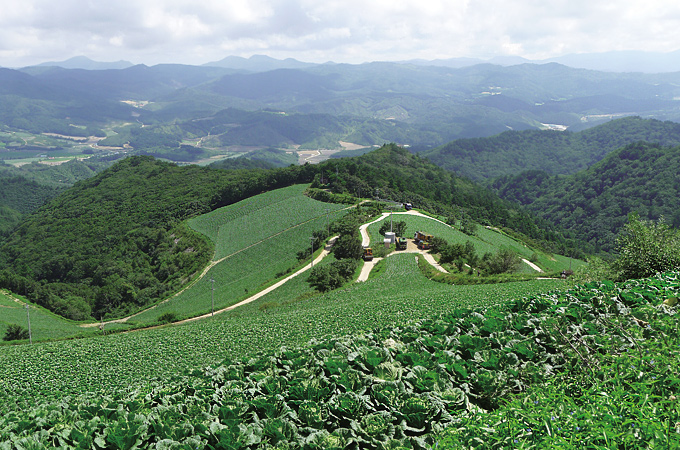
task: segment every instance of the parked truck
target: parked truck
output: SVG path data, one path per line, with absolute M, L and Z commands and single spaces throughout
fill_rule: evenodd
M 430 249 L 430 242 L 434 235 L 424 233 L 420 231 L 416 231 L 414 236 L 414 240 L 417 245 L 419 249 L 426 250 Z
M 372 248 L 368 247 L 365 247 L 363 252 L 363 256 L 362 257 L 364 261 L 370 261 L 373 259 L 373 255 Z
M 396 249 L 399 250 L 405 250 L 407 247 L 407 239 L 403 237 L 398 237 L 396 240 Z

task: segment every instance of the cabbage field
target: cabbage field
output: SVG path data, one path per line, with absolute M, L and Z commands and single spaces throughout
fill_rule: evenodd
M 678 444 L 677 405 L 679 340 L 675 307 L 663 305 L 680 292 L 677 273 L 623 284 L 595 283 L 567 291 L 532 295 L 521 292 L 526 283 L 506 286 L 482 301 L 482 290 L 451 288 L 419 278 L 414 255 L 399 255 L 386 259 L 387 269 L 379 278 L 319 297 L 310 298 L 262 313 L 253 304 L 249 313 L 191 325 L 95 339 L 28 346 L 17 352 L 3 352 L 2 378 L 5 397 L 0 405 L 0 434 L 5 448 L 69 448 L 81 444 L 88 448 L 305 448 L 309 449 L 374 448 L 611 448 L 613 442 L 637 449 L 640 442 L 653 443 L 649 448 L 676 448 Z M 86 361 L 98 362 L 99 373 L 89 370 Z M 47 384 L 59 373 L 61 386 Z M 220 363 L 205 369 L 200 360 Z M 72 390 L 63 382 L 72 377 Z M 171 364 L 186 370 L 171 371 Z M 116 354 L 126 355 L 115 364 Z
M 680 335 L 677 322 L 678 273 L 619 284 L 600 282 L 571 288 L 560 279 L 486 285 L 454 286 L 428 280 L 419 269 L 420 255 L 398 253 L 382 261 L 383 269 L 374 278 L 319 295 L 301 275 L 252 303 L 198 322 L 79 339 L 0 347 L 0 450 L 41 448 L 144 449 L 279 449 L 638 448 L 677 448 L 680 444 L 680 415 L 677 399 L 680 382 Z M 137 325 L 156 322 L 161 314 L 192 316 L 210 310 L 213 278 L 216 309 L 233 304 L 300 264 L 294 254 L 308 245 L 311 233 L 347 212 L 340 206 L 316 202 L 303 196 L 301 185 L 264 194 L 192 220 L 190 226 L 206 234 L 215 244 L 215 266 L 187 291 L 132 319 Z M 410 234 L 418 228 L 458 243 L 470 237 L 426 217 L 394 216 L 407 222 Z M 0 311 L 19 320 L 26 309 L 0 294 Z M 499 246 L 509 237 L 486 229 L 477 235 L 480 245 Z M 51 318 L 36 310 L 36 327 L 49 327 Z M 61 321 L 54 338 L 77 326 Z M 368 228 L 374 236 L 379 223 Z
M 156 322 L 162 315 L 171 314 L 178 318 L 191 317 L 211 312 L 213 302 L 216 310 L 230 306 L 259 291 L 274 280 L 300 266 L 295 254 L 309 246 L 313 231 L 321 230 L 348 212 L 347 206 L 325 203 L 311 199 L 303 194 L 308 185 L 297 185 L 262 194 L 222 208 L 190 220 L 188 225 L 209 237 L 215 246 L 214 265 L 203 278 L 194 283 L 191 287 L 154 308 L 132 317 L 132 323 L 138 325 Z

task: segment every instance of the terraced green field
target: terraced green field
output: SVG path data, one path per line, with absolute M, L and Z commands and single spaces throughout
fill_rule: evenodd
M 235 304 L 257 292 L 302 264 L 297 261 L 296 253 L 309 247 L 312 233 L 325 227 L 330 223 L 348 212 L 347 206 L 325 203 L 310 199 L 302 194 L 306 186 L 294 186 L 260 195 L 191 220 L 188 225 L 205 234 L 217 245 L 214 260 L 219 262 L 210 269 L 205 276 L 188 289 L 165 302 L 132 318 L 134 324 L 154 323 L 162 314 L 173 313 L 178 317 L 190 317 L 210 312 L 213 302 L 216 310 Z
M 283 346 L 292 346 L 306 344 L 310 339 L 359 333 L 379 327 L 394 326 L 422 318 L 435 317 L 458 306 L 477 306 L 490 305 L 563 286 L 559 281 L 512 283 L 487 286 L 467 286 L 453 287 L 427 280 L 418 268 L 413 254 L 402 254 L 386 258 L 387 269 L 381 276 L 364 283 L 355 283 L 337 291 L 293 302 L 305 289 L 301 286 L 275 292 L 241 308 L 209 319 L 183 325 L 70 341 L 50 342 L 28 346 L 0 347 L 0 413 L 13 406 L 17 399 L 26 404 L 73 395 L 95 397 L 104 393 L 129 392 L 167 383 L 183 373 L 221 362 L 226 357 L 240 357 L 270 352 Z M 280 306 L 265 310 L 259 306 L 276 301 Z M 296 277 L 293 282 L 304 283 L 303 277 Z

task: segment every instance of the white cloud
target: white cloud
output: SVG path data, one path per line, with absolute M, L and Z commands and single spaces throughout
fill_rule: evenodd
M 663 0 L 649 0 L 643 3 L 634 0 L 606 1 L 580 0 L 418 0 L 206 0 L 199 2 L 184 0 L 60 0 L 4 0 L 0 17 L 0 66 L 17 66 L 84 55 L 102 61 L 123 59 L 150 64 L 173 62 L 196 64 L 220 59 L 230 54 L 245 56 L 258 53 L 310 61 L 359 62 L 373 60 L 425 59 L 465 56 L 488 57 L 510 53 L 535 59 L 570 53 L 629 49 L 634 50 L 669 51 L 677 49 L 680 38 L 680 5 Z

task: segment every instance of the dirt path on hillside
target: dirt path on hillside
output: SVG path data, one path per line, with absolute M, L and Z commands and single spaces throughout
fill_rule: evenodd
M 319 264 L 330 252 L 332 247 L 335 243 L 339 236 L 334 236 L 329 241 L 320 254 L 309 264 L 300 269 L 296 272 L 281 280 L 269 287 L 238 303 L 214 312 L 214 314 L 210 313 L 176 322 L 172 324 L 180 324 L 211 317 L 214 315 L 223 313 L 252 302 L 275 290 L 290 280 L 311 269 L 314 264 Z
M 204 278 L 211 269 L 218 264 L 250 248 L 261 244 L 284 233 L 306 224 L 323 216 L 323 215 L 305 221 L 283 230 L 268 237 L 243 248 L 231 254 L 217 260 L 211 261 L 203 270 L 197 278 L 172 296 L 150 307 L 126 317 L 103 322 L 82 324 L 78 326 L 85 328 L 101 327 L 108 324 L 121 323 L 125 323 L 137 316 L 141 314 L 152 310 L 163 304 L 164 304 L 177 297 L 192 287 Z M 352 205 L 337 211 L 342 211 L 354 208 L 357 206 Z
M 360 231 L 362 238 L 362 246 L 367 248 L 370 244 L 370 237 L 367 230 L 369 226 L 385 219 L 391 214 L 403 214 L 416 215 L 440 222 L 448 226 L 448 225 L 439 220 L 412 210 L 406 212 L 388 213 L 384 213 L 376 219 L 360 226 Z M 426 261 L 439 271 L 443 273 L 448 273 L 435 259 L 433 255 L 425 251 L 418 248 L 413 239 L 407 239 L 407 248 L 404 250 L 396 250 L 388 255 L 387 257 L 397 254 L 404 253 L 419 253 L 423 255 Z M 383 258 L 375 258 L 371 261 L 365 261 L 360 275 L 356 282 L 367 281 L 371 271 L 377 262 Z M 382 245 L 385 243 L 376 243 L 376 245 Z
M 367 229 L 369 225 L 382 221 L 391 214 L 398 215 L 414 215 L 430 219 L 451 227 L 449 224 L 424 214 L 417 211 L 412 210 L 404 212 L 383 213 L 380 217 L 369 223 L 365 224 L 360 227 L 360 231 L 362 236 L 362 246 L 366 247 L 370 245 L 370 238 Z M 434 259 L 433 255 L 417 248 L 417 247 L 412 239 L 408 239 L 407 249 L 403 251 L 397 251 L 389 255 L 400 253 L 421 253 L 428 262 L 439 271 L 443 273 L 449 273 Z M 361 275 L 357 281 L 366 281 L 375 263 L 371 264 L 365 263 Z M 522 261 L 528 265 L 537 272 L 542 273 L 543 271 L 540 267 L 526 259 L 522 258 Z M 380 260 L 380 258 L 375 258 L 374 261 Z M 383 245 L 381 243 L 377 245 Z

